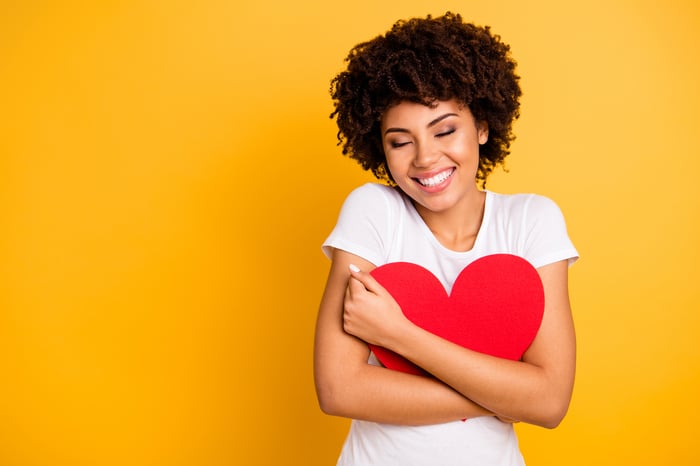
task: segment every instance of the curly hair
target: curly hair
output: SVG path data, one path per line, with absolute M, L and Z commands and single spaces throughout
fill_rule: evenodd
M 439 101 L 454 99 L 468 107 L 477 121 L 487 121 L 489 133 L 488 141 L 480 147 L 477 178 L 484 186 L 486 178 L 498 164 L 502 164 L 515 137 L 512 131 L 512 124 L 519 116 L 519 100 L 521 93 L 519 78 L 515 73 L 516 63 L 510 55 L 510 46 L 500 41 L 500 36 L 491 33 L 490 28 L 463 22 L 461 15 L 448 12 L 443 16 L 398 20 L 387 33 L 353 47 L 345 60 L 348 67 L 331 81 L 330 91 L 335 108 L 329 117 L 336 118 L 338 129 L 338 144 L 343 146 L 342 152 L 360 163 L 364 170 L 369 170 L 379 179 L 394 183 L 387 166 L 381 138 L 380 121 L 382 114 L 390 107 L 404 101 L 431 105 Z

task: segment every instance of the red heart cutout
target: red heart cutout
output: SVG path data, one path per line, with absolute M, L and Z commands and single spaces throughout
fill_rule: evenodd
M 494 254 L 477 259 L 462 270 L 454 283 L 452 291 L 449 297 L 439 280 L 428 270 L 418 265 L 405 262 L 388 263 L 374 269 L 371 274 L 395 299 L 408 319 L 417 325 L 448 340 L 475 351 L 513 360 L 519 360 L 532 342 L 541 324 L 544 308 L 544 294 L 542 282 L 535 268 L 523 258 L 510 254 Z M 428 375 L 425 371 L 394 352 L 375 345 L 369 345 L 384 367 L 413 374 Z

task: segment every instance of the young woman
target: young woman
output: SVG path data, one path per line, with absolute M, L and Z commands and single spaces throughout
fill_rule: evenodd
M 334 78 L 331 88 L 343 151 L 386 183 L 361 185 L 344 202 L 337 224 L 323 246 L 332 263 L 317 322 L 314 362 L 316 389 L 322 411 L 354 419 L 339 460 L 338 465 L 524 465 L 511 423 L 521 421 L 552 428 L 558 425 L 567 411 L 572 391 L 575 366 L 575 336 L 568 295 L 567 268 L 579 257 L 567 234 L 563 216 L 552 200 L 533 194 L 505 195 L 483 190 L 487 175 L 508 156 L 514 118 L 518 117 L 520 89 L 509 47 L 487 28 L 463 22 L 459 15 L 448 13 L 441 17 L 398 21 L 388 33 L 353 47 L 347 59 L 347 69 Z M 407 319 L 394 299 L 368 272 L 390 262 L 412 262 L 430 270 L 449 292 L 460 271 L 477 259 L 500 252 L 521 256 L 536 268 L 544 288 L 545 308 L 537 336 L 519 361 L 507 360 L 469 350 L 422 329 Z M 412 375 L 382 367 L 367 344 L 386 347 L 426 370 L 432 377 Z

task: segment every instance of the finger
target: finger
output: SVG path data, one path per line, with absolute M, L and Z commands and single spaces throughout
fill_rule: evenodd
M 353 278 L 362 284 L 364 288 L 373 293 L 378 294 L 382 293 L 385 289 L 374 278 L 370 273 L 361 271 L 360 269 L 353 264 L 350 264 L 349 268 L 350 270 L 351 278 Z
M 348 281 L 348 284 L 346 290 L 349 297 L 355 296 L 359 293 L 367 291 L 363 283 L 355 277 L 351 276 Z

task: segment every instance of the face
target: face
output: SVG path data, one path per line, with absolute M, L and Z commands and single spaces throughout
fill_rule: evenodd
M 389 170 L 395 182 L 414 201 L 419 212 L 441 212 L 459 207 L 469 201 L 469 197 L 479 195 L 476 180 L 479 158 L 479 145 L 488 141 L 488 129 L 485 122 L 476 122 L 468 107 L 453 100 L 439 102 L 433 107 L 411 102 L 402 102 L 388 109 L 384 114 L 381 122 L 382 140 Z

